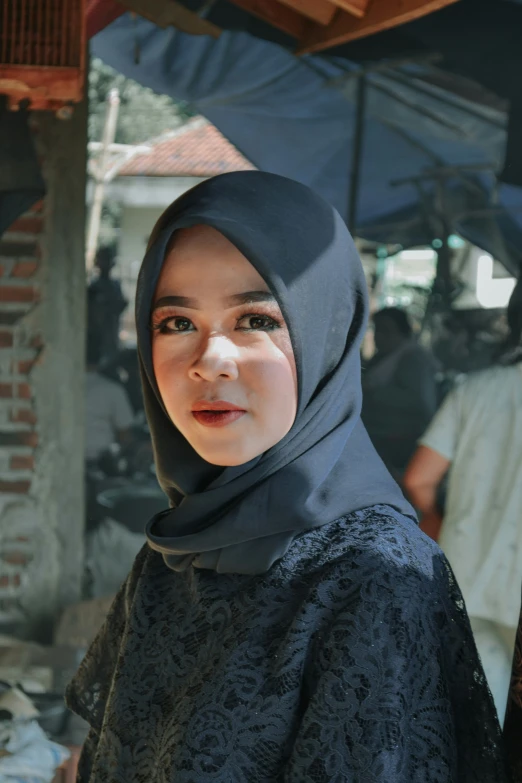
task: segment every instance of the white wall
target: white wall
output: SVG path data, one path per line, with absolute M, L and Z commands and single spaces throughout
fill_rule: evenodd
M 117 178 L 106 188 L 106 198 L 114 200 L 126 206 L 133 207 L 159 207 L 163 209 L 188 189 L 201 182 L 205 178 L 191 177 L 162 177 L 134 176 Z

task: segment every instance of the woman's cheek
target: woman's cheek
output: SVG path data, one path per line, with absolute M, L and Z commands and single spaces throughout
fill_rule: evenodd
M 179 397 L 179 390 L 182 384 L 183 378 L 183 363 L 168 350 L 163 346 L 153 347 L 153 364 L 154 372 L 159 391 L 164 404 L 169 414 L 172 418 L 177 401 Z
M 283 419 L 286 427 L 290 418 L 293 424 L 297 408 L 297 389 L 294 365 L 292 361 L 279 350 L 272 361 L 265 363 L 263 385 L 265 393 L 265 400 L 269 401 L 271 413 L 279 416 Z
M 286 328 L 279 333 L 277 342 L 276 343 L 277 349 L 284 358 L 284 363 L 289 367 L 293 380 L 295 393 L 297 397 L 297 373 L 294 353 L 289 333 Z

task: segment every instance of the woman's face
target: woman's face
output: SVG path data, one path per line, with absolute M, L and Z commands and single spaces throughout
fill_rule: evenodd
M 225 466 L 242 465 L 271 448 L 287 434 L 294 422 L 297 408 L 297 386 L 295 362 L 290 337 L 279 306 L 263 279 L 241 252 L 217 230 L 207 226 L 197 226 L 177 232 L 164 262 L 155 294 L 151 317 L 153 366 L 158 387 L 165 407 L 173 423 L 201 457 L 211 464 Z

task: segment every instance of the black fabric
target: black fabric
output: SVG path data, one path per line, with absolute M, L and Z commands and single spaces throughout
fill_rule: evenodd
M 518 628 L 513 659 L 511 680 L 504 726 L 504 736 L 509 770 L 511 774 L 511 783 L 522 783 L 522 611 L 521 613 Z
M 500 180 L 508 184 L 513 185 L 518 187 L 522 186 L 522 155 L 520 141 L 522 137 L 522 99 L 519 95 L 518 100 L 513 100 L 511 105 L 509 117 L 507 145 L 503 171 L 500 175 Z
M 92 726 L 79 763 L 78 783 L 506 783 L 499 727 L 460 593 L 443 553 L 412 521 L 386 507 L 377 507 L 348 516 L 303 535 L 268 573 L 260 576 L 224 575 L 197 568 L 173 574 L 158 553 L 144 548 L 67 693 L 68 705 Z
M 166 563 L 175 570 L 194 566 L 227 572 L 261 574 L 283 555 L 297 535 L 359 509 L 384 502 L 413 517 L 413 511 L 377 455 L 360 420 L 361 400 L 360 344 L 367 323 L 367 294 L 363 270 L 350 234 L 337 211 L 306 187 L 284 177 L 253 171 L 222 175 L 198 185 L 168 208 L 155 226 L 138 281 L 136 316 L 145 405 L 153 441 L 158 479 L 175 508 L 152 519 L 146 527 L 149 544 L 164 555 Z M 207 224 L 219 230 L 248 258 L 277 298 L 290 331 L 298 372 L 298 410 L 295 424 L 285 438 L 265 454 L 242 466 L 217 470 L 199 457 L 166 416 L 154 378 L 149 324 L 152 300 L 167 246 L 174 230 L 197 224 Z
M 6 97 L 0 95 L 0 237 L 17 218 L 45 195 L 45 185 L 41 174 L 28 123 L 28 112 L 24 109 L 13 111 L 8 110 Z

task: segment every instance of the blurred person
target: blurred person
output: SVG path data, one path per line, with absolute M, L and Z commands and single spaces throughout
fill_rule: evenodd
M 99 492 L 104 486 L 104 482 L 114 471 L 115 461 L 109 450 L 116 443 L 124 447 L 132 446 L 132 453 L 135 453 L 135 443 L 131 428 L 135 417 L 124 386 L 100 373 L 101 348 L 97 333 L 89 333 L 87 343 L 87 364 L 85 382 L 85 449 L 86 469 L 85 498 L 86 502 L 84 598 L 97 598 L 115 593 L 127 574 L 135 556 L 144 543 L 143 533 L 136 533 L 110 517 L 110 512 L 99 503 Z
M 115 263 L 114 257 L 115 253 L 112 247 L 101 247 L 97 252 L 95 264 L 99 273 L 97 278 L 90 283 L 88 290 L 88 307 L 89 329 L 96 333 L 100 342 L 100 364 L 103 368 L 111 370 L 117 361 L 119 350 L 119 330 L 121 316 L 128 304 L 123 294 L 120 282 L 110 276 Z
M 90 333 L 87 339 L 87 367 L 85 379 L 85 457 L 88 462 L 97 461 L 107 452 L 114 443 L 119 442 L 122 446 L 130 440 L 130 429 L 133 423 L 134 415 L 125 391 L 121 385 L 102 375 L 99 371 L 101 348 L 96 334 Z
M 132 407 L 136 415 L 143 413 L 144 406 L 141 386 L 137 348 L 131 347 L 127 347 L 119 352 L 117 368 L 119 377 L 124 387 Z
M 508 306 L 507 317 L 510 334 L 498 365 L 470 376 L 451 391 L 424 436 L 405 474 L 404 485 L 413 503 L 425 516 L 421 522 L 422 529 L 439 543 L 453 568 L 464 597 L 479 651 L 501 721 L 505 712 L 515 638 L 520 608 L 520 586 L 522 577 L 522 277 L 515 287 Z M 437 514 L 437 489 L 446 472 L 449 478 L 444 520 Z
M 363 391 L 362 419 L 377 451 L 396 479 L 400 480 L 406 466 L 415 450 L 418 438 L 425 430 L 437 408 L 436 362 L 432 355 L 415 341 L 409 319 L 405 311 L 395 307 L 387 307 L 373 315 L 376 354 L 366 365 L 362 375 Z

